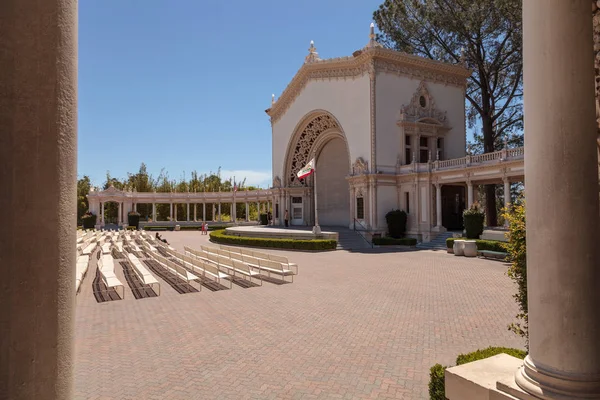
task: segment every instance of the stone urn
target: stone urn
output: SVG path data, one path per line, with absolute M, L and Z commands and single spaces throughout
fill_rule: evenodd
M 455 256 L 463 256 L 464 254 L 464 244 L 465 240 L 461 239 L 457 240 L 455 240 L 453 246 L 453 251 Z
M 465 257 L 476 257 L 477 255 L 477 245 L 475 240 L 467 240 L 463 241 L 463 252 Z

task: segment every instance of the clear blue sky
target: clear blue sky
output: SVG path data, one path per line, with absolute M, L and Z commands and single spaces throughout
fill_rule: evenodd
M 269 107 L 272 92 L 278 97 L 302 64 L 311 40 L 315 43 L 321 57 L 326 58 L 350 55 L 367 43 L 372 14 L 383 0 L 305 0 L 301 2 L 266 0 L 252 1 L 168 0 L 95 0 L 79 2 L 79 176 L 88 175 L 97 186 L 103 184 L 107 170 L 114 176 L 122 178 L 129 172 L 136 172 L 143 161 L 155 176 L 165 167 L 172 179 L 194 170 L 204 174 L 222 167 L 224 178 L 235 174 L 238 180 L 246 176 L 248 184 L 269 185 L 271 173 L 271 132 L 269 120 L 264 110 Z

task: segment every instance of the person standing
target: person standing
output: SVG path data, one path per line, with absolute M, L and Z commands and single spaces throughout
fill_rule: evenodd
M 288 227 L 289 221 L 289 214 L 287 209 L 285 210 L 284 219 L 285 223 L 285 227 Z

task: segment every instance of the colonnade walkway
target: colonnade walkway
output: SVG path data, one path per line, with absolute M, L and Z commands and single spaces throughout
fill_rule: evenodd
M 429 368 L 437 362 L 450 365 L 459 354 L 490 346 L 522 347 L 524 343 L 506 329 L 518 311 L 512 296 L 516 289 L 505 273 L 506 263 L 464 258 L 433 251 L 355 253 L 339 251 L 317 253 L 269 250 L 299 264 L 302 270 L 292 284 L 278 285 L 264 283 L 262 287 L 245 289 L 234 285 L 233 290 L 210 291 L 203 288 L 200 293 L 179 294 L 164 282 L 159 297 L 135 300 L 127 292 L 124 300 L 97 303 L 91 292 L 91 285 L 84 284 L 77 297 L 75 353 L 75 399 L 177 399 L 190 398 L 217 399 L 374 398 L 426 399 Z M 215 246 L 198 232 L 165 232 L 161 235 L 179 252 L 186 247 Z

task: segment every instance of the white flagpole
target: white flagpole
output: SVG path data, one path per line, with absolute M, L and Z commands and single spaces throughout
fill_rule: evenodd
M 317 184 L 316 169 L 314 164 L 313 168 L 314 190 L 315 215 L 315 224 L 313 228 L 313 234 L 317 235 L 321 234 L 321 231 L 318 220 L 317 193 Z

